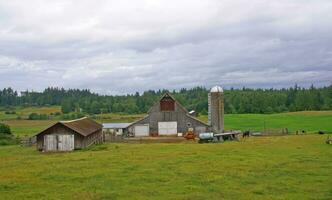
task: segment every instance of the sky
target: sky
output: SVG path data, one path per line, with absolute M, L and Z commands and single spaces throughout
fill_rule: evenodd
M 297 84 L 306 88 L 311 85 L 324 86 L 332 84 L 332 0 L 326 0 L 203 0 L 123 0 L 119 1 L 109 0 L 47 0 L 0 0 L 0 88 L 11 87 L 19 91 L 28 90 L 41 91 L 48 86 L 70 88 L 87 88 L 100 94 L 121 94 L 139 92 L 147 90 L 191 88 L 197 86 L 211 87 L 215 85 L 220 85 L 226 88 L 234 87 L 271 88 L 289 87 Z

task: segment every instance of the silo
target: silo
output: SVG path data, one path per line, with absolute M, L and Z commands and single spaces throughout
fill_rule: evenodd
M 208 95 L 208 122 L 211 127 L 213 132 L 217 133 L 221 133 L 224 132 L 224 109 L 223 90 L 220 86 L 216 86 L 211 89 L 209 94 Z

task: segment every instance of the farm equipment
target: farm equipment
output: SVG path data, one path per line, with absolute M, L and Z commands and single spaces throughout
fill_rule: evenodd
M 222 142 L 226 140 L 238 140 L 237 135 L 241 133 L 241 131 L 232 131 L 234 132 L 222 133 L 218 133 L 216 134 L 212 132 L 204 133 L 199 134 L 199 143 L 217 143 Z
M 187 133 L 185 134 L 184 138 L 186 138 L 188 140 L 195 140 L 195 135 L 192 129 L 189 129 Z
M 206 143 L 213 142 L 217 141 L 217 136 L 215 139 L 214 134 L 215 133 L 209 132 L 207 133 L 200 133 L 199 136 L 199 143 Z

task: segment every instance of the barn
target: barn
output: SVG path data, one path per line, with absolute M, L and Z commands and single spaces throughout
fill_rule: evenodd
M 173 96 L 166 92 L 160 99 L 160 100 L 153 105 L 148 112 L 147 116 L 129 125 L 127 129 L 129 134 L 133 135 L 137 137 L 148 136 L 167 136 L 176 135 L 179 133 L 187 133 L 188 129 L 192 129 L 197 134 L 204 132 L 209 131 L 209 125 L 199 120 L 191 115 Z
M 91 119 L 84 117 L 84 118 L 68 121 L 60 121 L 40 132 L 36 135 L 37 141 L 37 149 L 40 151 L 71 151 L 75 149 L 81 149 L 89 146 L 93 144 L 102 143 L 103 141 L 102 129 L 102 125 L 98 123 Z

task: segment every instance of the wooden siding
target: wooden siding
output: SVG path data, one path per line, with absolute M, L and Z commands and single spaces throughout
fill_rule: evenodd
M 50 134 L 44 135 L 44 150 L 47 151 L 70 151 L 74 149 L 74 134 L 69 134 L 66 133 L 62 134 L 54 135 L 56 134 Z
M 172 98 L 168 97 L 164 97 L 160 102 L 160 111 L 174 111 L 175 109 L 175 102 Z
M 46 150 L 45 147 L 44 142 L 44 136 L 47 135 L 56 135 L 54 136 L 61 135 L 74 135 L 74 149 L 81 149 L 86 147 L 92 144 L 101 143 L 103 142 L 102 129 L 99 130 L 85 137 L 68 128 L 61 124 L 58 124 L 50 128 L 41 134 L 37 135 L 37 149 L 41 151 Z
M 178 133 L 186 133 L 188 130 L 188 128 L 194 128 L 194 131 L 198 133 L 202 132 L 209 131 L 209 126 L 206 124 L 190 116 L 187 112 L 179 103 L 175 101 L 174 106 L 174 111 L 161 111 L 161 107 L 160 109 L 161 104 L 159 103 L 155 104 L 150 110 L 148 114 L 148 117 L 143 118 L 143 119 L 136 122 L 129 126 L 128 129 L 129 133 L 133 133 L 134 129 L 134 126 L 138 124 L 149 124 L 150 132 L 150 134 L 153 134 L 158 133 L 158 122 L 167 122 L 176 121 L 177 123 L 177 129 Z

